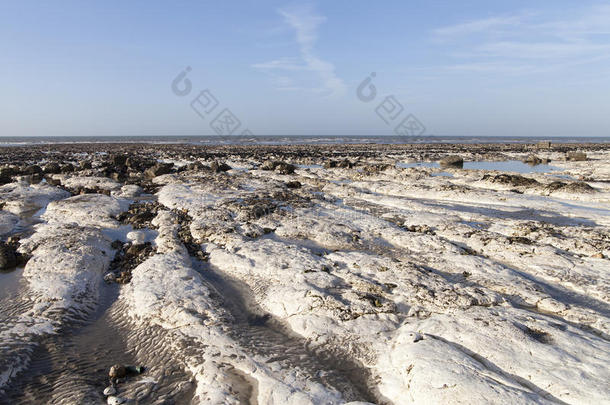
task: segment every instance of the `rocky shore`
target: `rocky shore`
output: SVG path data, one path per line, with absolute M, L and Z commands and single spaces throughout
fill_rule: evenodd
M 185 403 L 334 404 L 366 402 L 382 404 L 456 403 L 607 403 L 610 385 L 610 148 L 608 144 L 530 144 L 199 146 L 171 144 L 71 144 L 0 148 L 0 282 L 10 287 L 0 289 L 0 403 Z M 488 162 L 511 162 L 510 170 L 495 170 Z

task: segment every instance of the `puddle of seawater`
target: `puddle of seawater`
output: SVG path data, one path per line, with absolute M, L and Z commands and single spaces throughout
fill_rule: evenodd
M 10 271 L 0 271 L 0 301 L 14 294 L 18 289 L 22 274 L 24 269 L 23 266 Z
M 531 165 L 518 160 L 508 160 L 504 161 L 474 161 L 464 162 L 463 169 L 484 170 L 491 170 L 522 173 L 545 173 L 549 172 L 562 171 L 562 168 L 547 164 Z M 400 168 L 415 168 L 419 167 L 428 168 L 441 168 L 440 164 L 437 162 L 399 162 L 395 165 Z
M 322 165 L 314 164 L 304 165 L 306 164 L 297 164 L 296 167 L 300 169 L 322 169 L 323 167 Z
M 397 162 L 395 167 L 402 168 L 439 168 L 440 166 L 438 163 L 434 162 Z
M 563 170 L 561 168 L 547 164 L 532 165 L 516 160 L 508 160 L 506 161 L 478 161 L 464 162 L 463 167 L 465 169 L 488 170 L 492 170 L 512 172 L 523 173 L 543 173 Z

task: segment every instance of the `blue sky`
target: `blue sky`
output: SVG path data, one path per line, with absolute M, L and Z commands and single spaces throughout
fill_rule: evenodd
M 242 123 L 237 133 L 247 128 L 255 134 L 391 135 L 394 130 L 374 112 L 386 96 L 393 96 L 403 106 L 404 114 L 412 114 L 425 126 L 427 135 L 522 136 L 610 136 L 610 3 L 582 1 L 395 1 L 373 2 L 340 0 L 311 2 L 253 1 L 113 1 L 95 2 L 69 1 L 45 2 L 24 0 L 0 2 L 0 89 L 0 136 L 118 135 L 214 135 L 210 124 L 216 113 L 227 107 Z M 189 105 L 206 88 L 218 101 L 218 108 L 202 119 Z M 373 72 L 378 96 L 373 102 L 364 103 L 355 95 L 359 84 Z M 183 97 L 172 93 L 171 82 L 188 66 L 192 92 Z

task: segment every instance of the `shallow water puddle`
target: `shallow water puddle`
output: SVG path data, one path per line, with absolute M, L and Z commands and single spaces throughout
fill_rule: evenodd
M 531 165 L 518 160 L 508 160 L 504 161 L 474 161 L 464 162 L 463 169 L 482 170 L 491 170 L 522 173 L 543 173 L 559 171 L 563 171 L 565 169 L 547 164 Z M 397 162 L 395 167 L 402 168 L 441 168 L 440 164 L 437 162 Z M 452 176 L 446 172 L 440 172 L 445 174 L 434 174 L 437 175 Z
M 505 161 L 478 161 L 464 162 L 463 169 L 487 170 L 506 171 L 521 173 L 543 173 L 555 171 L 562 171 L 563 169 L 558 167 L 546 164 L 532 165 L 516 160 L 509 160 Z
M 1 301 L 10 296 L 18 290 L 19 284 L 24 268 L 20 267 L 11 271 L 5 272 L 0 272 L 0 301 Z

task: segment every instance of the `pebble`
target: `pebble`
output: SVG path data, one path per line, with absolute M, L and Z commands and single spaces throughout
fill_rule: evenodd
M 124 403 L 126 400 L 124 398 L 113 396 L 109 396 L 107 399 L 107 404 L 112 405 L 118 405 Z
M 126 376 L 126 370 L 124 366 L 119 364 L 115 364 L 110 368 L 109 375 L 110 378 L 122 378 Z
M 110 396 L 116 394 L 116 388 L 112 386 L 107 386 L 109 387 L 105 388 L 103 392 L 105 396 Z
M 103 280 L 108 283 L 112 283 L 116 281 L 116 277 L 115 273 L 111 272 L 105 274 Z

